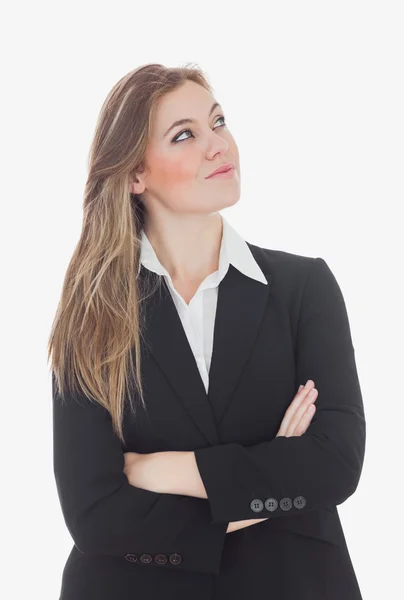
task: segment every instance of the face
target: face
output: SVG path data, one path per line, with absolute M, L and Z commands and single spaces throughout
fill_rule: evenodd
M 199 214 L 213 213 L 236 203 L 240 195 L 240 176 L 239 155 L 237 145 L 226 124 L 223 109 L 219 106 L 212 108 L 216 101 L 209 91 L 192 81 L 188 81 L 179 89 L 171 92 L 160 99 L 151 126 L 151 134 L 146 153 L 145 172 L 137 175 L 138 183 L 131 183 L 131 191 L 138 194 L 142 193 L 147 209 L 153 211 L 162 206 L 167 210 L 178 213 Z M 208 175 L 218 167 L 227 162 L 233 163 L 235 167 L 232 177 L 214 177 L 207 179 Z M 176 120 L 192 118 L 194 121 L 177 125 L 170 129 Z

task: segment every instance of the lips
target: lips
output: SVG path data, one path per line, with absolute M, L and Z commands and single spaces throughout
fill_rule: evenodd
M 217 174 L 226 172 L 235 167 L 234 166 L 232 163 L 227 163 L 223 165 L 222 165 L 219 167 L 208 176 L 207 178 L 209 178 Z

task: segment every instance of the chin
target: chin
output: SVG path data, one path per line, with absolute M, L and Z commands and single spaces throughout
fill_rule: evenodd
M 217 201 L 216 203 L 217 207 L 216 210 L 220 210 L 229 207 L 234 206 L 239 201 L 240 197 L 240 192 L 236 193 L 238 194 L 226 194 L 218 195 Z

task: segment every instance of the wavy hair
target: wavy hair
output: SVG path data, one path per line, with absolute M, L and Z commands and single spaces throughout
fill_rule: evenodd
M 134 176 L 145 169 L 145 157 L 153 116 L 159 99 L 191 79 L 212 93 L 212 87 L 200 69 L 189 63 L 183 67 L 169 68 L 159 64 L 149 64 L 131 71 L 117 82 L 107 96 L 100 110 L 88 159 L 88 176 L 84 190 L 82 231 L 66 271 L 60 299 L 53 322 L 48 344 L 48 362 L 51 358 L 52 381 L 61 399 L 78 394 L 98 403 L 110 412 L 114 431 L 124 444 L 123 418 L 126 396 L 132 410 L 136 415 L 136 398 L 139 394 L 142 407 L 147 411 L 141 379 L 140 361 L 141 347 L 145 325 L 141 303 L 153 292 L 156 279 L 150 271 L 146 278 L 139 277 L 141 235 L 147 213 L 141 194 L 131 194 L 130 183 Z

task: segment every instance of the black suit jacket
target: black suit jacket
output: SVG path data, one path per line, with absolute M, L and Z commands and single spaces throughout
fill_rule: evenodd
M 219 287 L 208 395 L 205 389 L 181 322 L 166 284 L 147 300 L 146 341 L 142 343 L 142 375 L 146 394 L 147 414 L 140 408 L 135 419 L 128 409 L 124 418 L 125 446 L 113 433 L 109 412 L 84 398 L 70 398 L 62 405 L 53 385 L 54 470 L 62 511 L 74 544 L 63 571 L 60 600 L 157 600 L 251 600 L 265 597 L 280 600 L 361 600 L 361 596 L 337 509 L 357 488 L 365 453 L 365 418 L 347 312 L 340 286 L 324 259 L 308 257 L 248 244 L 268 281 L 268 286 L 245 276 L 231 265 Z M 148 452 L 195 450 L 196 461 L 209 499 L 153 492 L 130 485 L 124 473 L 124 451 Z M 318 393 L 315 415 L 305 435 L 298 437 L 276 437 L 281 421 L 299 386 L 310 379 L 314 380 Z M 266 517 L 266 521 L 226 534 L 228 522 Z

